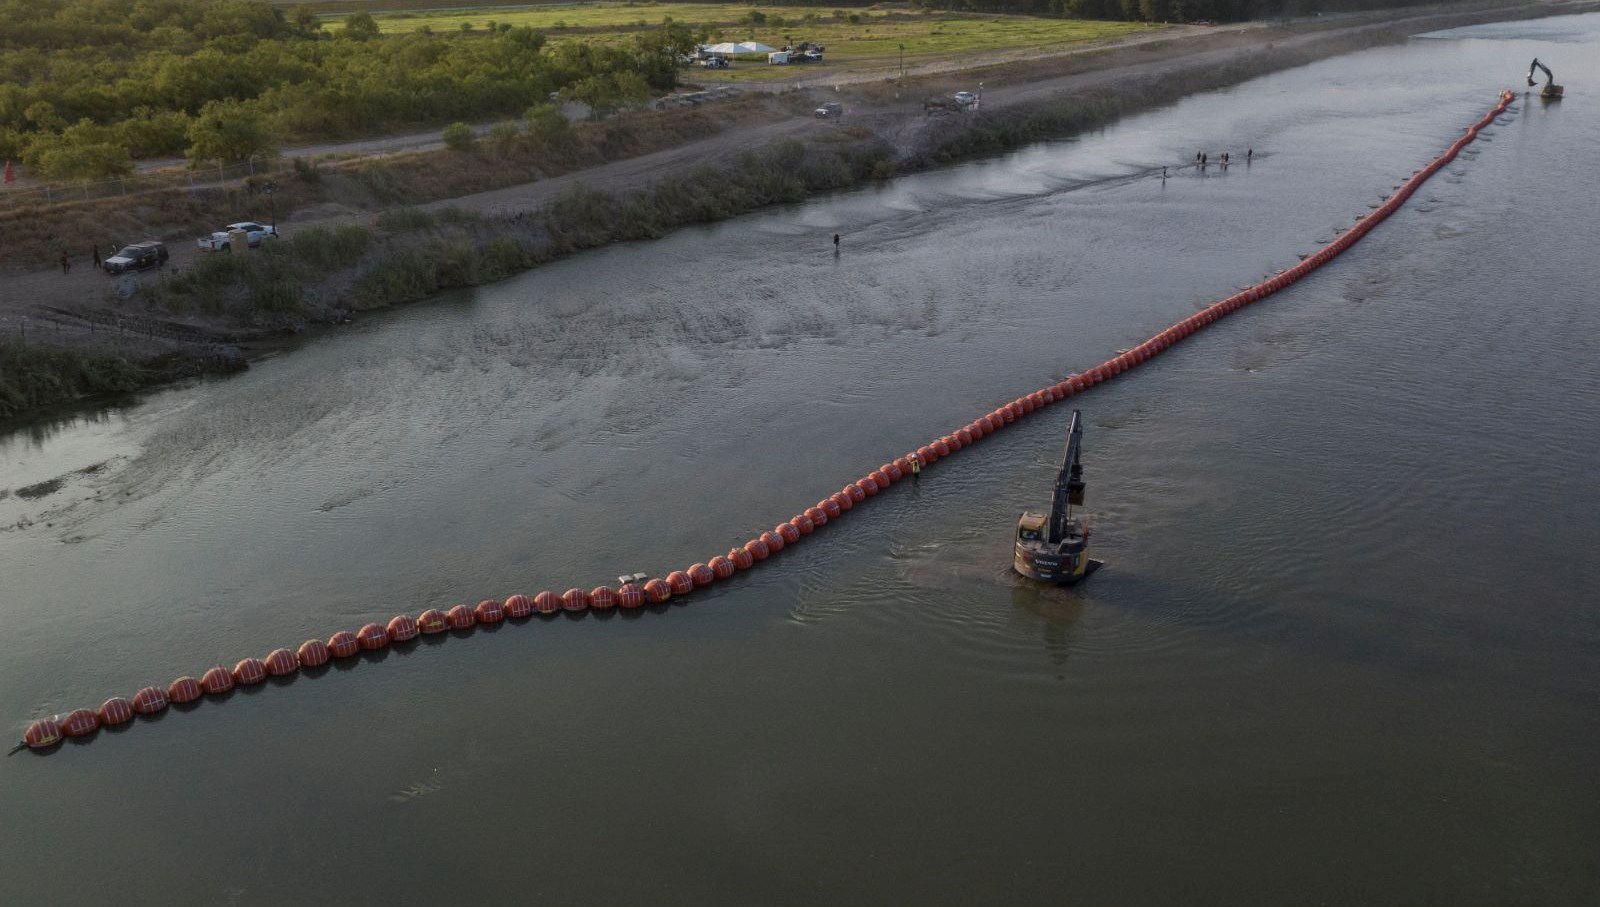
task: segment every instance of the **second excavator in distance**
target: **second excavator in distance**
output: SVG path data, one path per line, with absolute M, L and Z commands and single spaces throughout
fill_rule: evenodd
M 1546 83 L 1540 93 L 1540 97 L 1547 100 L 1561 99 L 1563 92 L 1563 86 L 1554 83 L 1552 71 L 1535 57 L 1530 66 L 1526 84 L 1530 87 L 1536 86 L 1534 72 L 1541 69 L 1546 79 Z
M 1074 583 L 1092 574 L 1103 563 L 1088 556 L 1089 531 L 1085 521 L 1072 517 L 1072 505 L 1083 505 L 1086 484 L 1083 479 L 1080 453 L 1083 431 L 1080 411 L 1074 410 L 1070 423 L 1066 448 L 1055 484 L 1052 505 L 1048 515 L 1026 510 L 1020 517 L 1015 538 L 1014 570 L 1030 579 L 1063 584 Z

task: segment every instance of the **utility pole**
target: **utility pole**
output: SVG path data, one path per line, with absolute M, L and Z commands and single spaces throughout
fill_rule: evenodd
M 899 50 L 899 77 L 902 81 L 905 75 L 904 58 L 904 43 L 898 44 Z
M 268 181 L 262 185 L 261 191 L 268 196 L 271 219 L 271 224 L 274 233 L 276 232 L 275 225 L 275 203 L 274 194 L 279 188 L 278 184 L 274 181 Z

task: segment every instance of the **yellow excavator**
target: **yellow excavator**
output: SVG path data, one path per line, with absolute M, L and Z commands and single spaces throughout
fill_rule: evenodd
M 1540 92 L 1540 97 L 1547 100 L 1560 99 L 1563 95 L 1563 86 L 1554 83 L 1552 71 L 1535 57 L 1530 67 L 1527 79 L 1527 84 L 1530 88 L 1536 85 L 1534 74 L 1536 70 L 1542 70 L 1547 82 Z
M 1070 424 L 1066 449 L 1055 485 L 1052 506 L 1048 515 L 1026 510 L 1020 517 L 1015 540 L 1014 570 L 1031 579 L 1062 584 L 1074 583 L 1092 574 L 1103 563 L 1088 556 L 1089 531 L 1085 521 L 1072 517 L 1071 506 L 1083 506 L 1086 485 L 1083 479 L 1080 453 L 1083 431 L 1080 411 L 1074 410 Z

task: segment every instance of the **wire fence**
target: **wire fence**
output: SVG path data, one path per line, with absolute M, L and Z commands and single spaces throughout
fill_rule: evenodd
M 0 185 L 0 210 L 12 210 L 28 207 L 41 207 L 77 201 L 130 195 L 143 192 L 214 187 L 256 176 L 282 173 L 291 169 L 291 165 L 283 160 L 252 161 L 194 169 L 150 171 L 108 180 L 33 186 Z

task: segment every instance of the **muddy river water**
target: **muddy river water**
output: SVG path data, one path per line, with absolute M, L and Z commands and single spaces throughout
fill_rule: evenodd
M 1600 147 L 1600 15 L 1458 30 L 1331 60 L 1127 119 L 1104 132 L 572 259 L 503 283 L 367 320 L 230 379 L 156 393 L 136 405 L 0 438 L 0 718 L 17 738 L 28 720 L 398 613 L 676 569 L 723 552 L 923 440 L 1109 355 L 1312 249 L 1445 147 L 1539 56 L 1567 87 L 1560 105 L 1526 98 L 1398 214 L 1328 268 L 1131 373 L 958 455 L 751 573 L 662 609 L 551 618 L 403 647 L 0 764 L 0 902 L 11 904 L 553 903 L 558 904 L 1591 904 L 1600 899 L 1600 581 L 1600 373 L 1595 149 Z M 1074 591 L 1033 587 L 1008 570 L 1017 511 L 1046 502 L 1071 405 L 1085 412 L 1089 510 L 1104 571 Z M 1201 149 L 1239 162 L 1201 174 L 1179 166 Z

